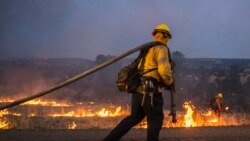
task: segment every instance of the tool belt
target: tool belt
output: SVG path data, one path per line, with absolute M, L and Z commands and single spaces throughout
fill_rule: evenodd
M 159 93 L 159 81 L 158 83 L 157 79 L 150 77 L 143 77 L 145 76 L 141 77 L 141 84 L 138 86 L 137 91 L 137 92 L 142 94 L 151 93 Z
M 144 105 L 145 97 L 148 96 L 150 97 L 151 105 L 153 108 L 153 100 L 154 94 L 159 93 L 159 87 L 157 79 L 150 77 L 141 77 L 141 84 L 138 89 L 139 89 L 140 93 L 144 94 L 143 95 L 142 101 L 141 105 L 143 106 Z

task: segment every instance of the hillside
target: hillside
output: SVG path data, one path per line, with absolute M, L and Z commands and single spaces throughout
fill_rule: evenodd
M 232 111 L 250 111 L 250 100 L 248 94 L 250 91 L 250 59 L 207 59 L 175 58 L 176 63 L 175 76 L 176 74 L 177 102 L 181 104 L 177 107 L 180 108 L 182 102 L 189 100 L 201 107 L 207 106 L 209 99 L 214 96 L 217 92 L 221 91 L 224 95 L 224 100 L 225 104 L 230 106 Z M 16 59 L 0 61 L 0 97 L 11 97 L 18 98 L 31 95 L 54 85 L 62 82 L 91 68 L 102 62 L 111 58 L 113 56 L 98 55 L 95 61 L 84 59 L 71 58 L 43 59 Z M 43 98 L 48 99 L 55 99 L 59 101 L 94 101 L 102 103 L 116 103 L 125 104 L 129 103 L 130 96 L 119 92 L 115 85 L 118 70 L 123 66 L 129 63 L 132 59 L 126 59 L 115 63 L 102 70 L 84 78 Z M 167 94 L 165 96 L 165 105 L 168 105 L 169 101 Z

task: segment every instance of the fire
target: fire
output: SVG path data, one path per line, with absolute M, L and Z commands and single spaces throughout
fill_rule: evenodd
M 120 116 L 121 114 L 120 115 L 121 107 L 122 106 L 117 107 L 114 113 L 110 112 L 112 111 L 107 110 L 104 108 L 101 109 L 101 111 L 97 112 L 97 115 L 101 117 L 111 117 Z
M 147 121 L 145 119 L 134 128 L 142 128 L 146 129 L 148 126 L 147 125 Z
M 6 110 L 0 110 L 0 117 L 4 117 L 2 116 L 7 115 L 9 114 L 9 111 L 5 109 Z
M 37 99 L 26 103 L 19 106 L 18 107 L 0 111 L 0 129 L 8 129 L 12 128 L 21 129 L 29 128 L 32 129 L 36 128 L 61 129 L 77 129 L 100 128 L 112 128 L 116 126 L 124 117 L 130 114 L 130 106 L 123 106 L 110 104 L 108 105 L 101 105 L 94 102 L 66 103 Z M 219 119 L 212 110 L 198 108 L 199 110 L 190 102 L 184 102 L 183 107 L 184 111 L 177 111 L 177 123 L 171 123 L 171 117 L 167 116 L 170 111 L 164 110 L 164 121 L 163 128 L 186 127 L 216 126 L 245 125 L 250 125 L 250 115 L 246 114 L 234 113 L 236 114 L 228 113 L 223 113 Z M 146 117 L 142 122 L 134 128 L 147 128 L 147 122 Z M 3 103 L 13 102 L 13 99 L 0 99 L 0 102 Z
M 7 110 L 3 110 L 1 111 L 0 112 L 0 129 L 10 129 L 12 126 L 10 122 L 5 118 L 4 119 L 4 115 L 8 115 L 9 113 L 9 111 Z
M 63 106 L 67 107 L 72 106 L 71 104 L 63 103 L 59 103 L 55 101 L 46 101 L 39 99 L 33 99 L 35 100 L 31 100 L 26 102 L 20 105 L 32 105 L 47 106 L 59 107 Z M 16 100 L 11 98 L 10 98 L 6 98 L 4 99 L 0 99 L 0 103 L 8 103 L 13 102 Z M 19 99 L 18 97 L 17 99 Z
M 77 125 L 74 120 L 73 122 L 68 125 L 68 129 L 72 129 L 72 130 L 76 129 Z
M 193 118 L 194 114 L 194 106 L 190 104 L 192 103 L 190 102 L 186 102 L 183 104 L 183 108 L 186 109 L 186 115 L 185 113 L 184 118 L 185 126 L 188 127 L 195 127 L 196 125 L 196 124 Z
M 212 110 L 210 110 L 206 113 L 202 115 L 206 116 L 211 116 L 212 114 Z
M 209 121 L 210 122 L 218 122 L 218 118 L 215 118 Z
M 118 117 L 122 115 L 121 110 L 122 109 L 121 106 L 117 106 L 119 107 L 116 107 L 114 112 L 112 112 L 112 111 L 105 108 L 100 108 L 102 109 L 96 112 L 92 112 L 92 110 L 91 109 L 87 110 L 86 109 L 82 109 L 75 111 L 71 111 L 66 113 L 60 114 L 51 114 L 48 116 L 55 117 L 96 117 L 94 116 L 101 117 Z
M 32 113 L 27 116 L 29 117 L 35 117 L 37 115 L 33 113 Z
M 249 121 L 250 115 L 241 113 L 233 113 L 235 114 L 229 113 L 223 113 L 219 118 L 214 111 L 210 109 L 200 110 L 195 110 L 195 106 L 190 103 L 192 102 L 185 102 L 183 106 L 186 111 L 186 113 L 183 118 L 183 121 L 185 125 L 185 127 L 192 127 L 211 126 L 226 126 L 239 125 L 250 125 L 250 119 Z M 225 109 L 229 109 L 228 105 Z M 181 119 L 180 122 L 182 122 Z
M 9 124 L 6 120 L 2 120 L 1 118 L 0 123 L 0 129 L 10 129 L 8 128 Z
M 0 103 L 9 103 L 14 101 L 14 99 L 6 98 L 2 99 L 0 99 Z
M 208 118 L 208 122 L 211 123 L 215 123 L 219 122 L 219 120 L 217 116 L 215 114 L 210 108 L 206 114 L 202 114 Z
M 43 101 L 39 99 L 34 99 L 36 100 L 32 100 L 24 103 L 23 105 L 36 105 L 47 106 L 51 106 L 58 107 L 61 106 L 59 107 L 63 106 L 67 107 L 72 105 L 64 103 L 59 103 L 55 101 Z

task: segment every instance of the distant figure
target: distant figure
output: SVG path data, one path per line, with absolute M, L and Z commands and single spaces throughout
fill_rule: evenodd
M 210 101 L 210 107 L 218 117 L 220 117 L 224 110 L 223 109 L 223 105 L 222 104 L 223 100 L 223 96 L 222 93 L 219 93 L 215 96 L 217 97 L 212 98 Z

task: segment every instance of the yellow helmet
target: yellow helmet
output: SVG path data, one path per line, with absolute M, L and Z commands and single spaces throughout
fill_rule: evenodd
M 218 92 L 217 97 L 222 98 L 223 98 L 223 97 L 222 93 L 219 93 Z
M 170 40 L 172 37 L 171 32 L 169 27 L 165 24 L 159 24 L 159 26 L 158 24 L 152 32 L 153 37 L 157 32 L 161 32 L 169 36 Z

